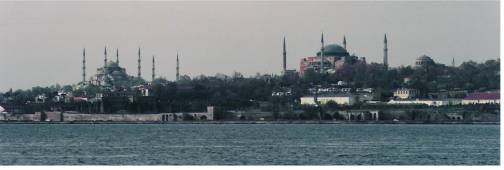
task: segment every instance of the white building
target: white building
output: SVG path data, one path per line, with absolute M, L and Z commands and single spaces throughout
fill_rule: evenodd
M 402 89 L 397 89 L 394 93 L 394 97 L 401 99 L 410 99 L 415 98 L 417 97 L 419 92 L 417 91 L 419 90 L 414 89 L 400 88 Z
M 405 105 L 422 105 L 434 106 L 438 107 L 441 106 L 454 105 L 458 105 L 462 103 L 462 100 L 460 99 L 417 99 L 415 100 L 391 100 L 386 104 Z
M 325 104 L 329 102 L 330 101 L 334 101 L 336 104 L 341 105 L 351 105 L 355 104 L 356 100 L 356 97 L 353 95 L 323 95 L 317 97 L 317 101 L 321 104 Z M 303 105 L 316 105 L 316 103 L 314 97 L 315 96 L 304 96 L 300 98 L 302 106 Z
M 462 100 L 462 104 L 464 105 L 473 104 L 500 104 L 500 93 L 498 92 L 479 92 L 475 93 L 472 93 L 467 96 Z

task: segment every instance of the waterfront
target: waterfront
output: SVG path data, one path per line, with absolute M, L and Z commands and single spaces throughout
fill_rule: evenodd
M 41 164 L 50 165 L 76 164 L 151 165 L 256 165 L 298 164 L 305 165 L 499 165 L 499 125 L 479 125 L 445 124 L 432 125 L 422 124 L 0 124 L 0 165 L 37 165 Z

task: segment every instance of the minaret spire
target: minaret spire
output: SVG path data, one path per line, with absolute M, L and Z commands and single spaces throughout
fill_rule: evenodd
M 384 51 L 383 62 L 384 66 L 388 69 L 388 52 L 387 37 L 385 33 L 384 40 Z
M 107 48 L 105 45 L 104 54 L 104 69 L 107 65 Z
M 324 71 L 324 36 L 322 31 L 321 38 L 321 51 L 320 66 L 320 70 L 319 68 L 320 73 L 323 73 Z
M 455 67 L 455 60 L 453 56 L 452 61 L 452 67 Z
M 155 79 L 155 57 L 153 54 L 152 59 L 152 81 L 156 80 Z
M 283 72 L 285 75 L 286 69 L 286 46 L 285 37 L 284 35 L 283 42 Z
M 177 50 L 176 63 L 176 81 L 179 81 L 180 76 L 179 73 L 179 54 Z
M 83 48 L 83 56 L 82 65 L 83 63 L 82 68 L 82 72 L 83 70 L 82 77 L 82 83 L 84 84 L 86 80 L 85 81 L 86 74 L 86 70 L 85 72 L 86 68 L 86 60 L 85 56 L 86 56 L 85 48 Z
M 118 47 L 116 50 L 116 62 L 118 66 L 119 64 L 119 60 Z
M 345 50 L 347 50 L 347 46 L 346 37 L 345 35 L 343 38 L 343 45 Z
M 137 77 L 140 78 L 141 78 L 141 51 L 139 46 L 138 51 L 138 68 Z

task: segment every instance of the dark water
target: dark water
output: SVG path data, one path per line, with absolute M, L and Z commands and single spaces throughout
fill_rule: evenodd
M 245 165 L 297 164 L 320 165 L 435 165 L 499 165 L 499 125 L 397 125 L 375 124 L 95 124 L 80 125 L 74 124 L 0 124 L 0 164 L 37 165 L 88 164 L 141 165 L 151 165 L 166 164 L 177 165 L 181 164 L 188 165 L 200 164 L 209 165 L 222 164 Z

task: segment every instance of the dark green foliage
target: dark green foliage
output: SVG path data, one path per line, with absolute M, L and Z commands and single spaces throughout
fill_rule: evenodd
M 348 87 L 359 88 L 375 88 L 375 98 L 386 102 L 392 95 L 393 90 L 401 87 L 418 89 L 424 98 L 430 92 L 435 92 L 441 90 L 454 90 L 459 89 L 473 91 L 499 90 L 500 84 L 500 60 L 489 60 L 483 63 L 478 63 L 471 61 L 462 63 L 459 67 L 450 67 L 435 63 L 419 67 L 401 67 L 388 69 L 377 63 L 368 64 L 358 61 L 353 58 L 347 58 L 347 63 L 333 74 L 321 74 L 308 70 L 304 76 L 292 75 L 285 76 L 267 75 L 258 75 L 251 77 L 245 77 L 239 73 L 235 73 L 231 76 L 219 74 L 212 76 L 206 76 L 202 75 L 197 77 L 181 76 L 181 81 L 173 82 L 162 79 L 156 79 L 152 84 L 154 99 L 148 99 L 157 103 L 152 107 L 148 101 L 144 107 L 142 103 L 131 103 L 124 110 L 135 111 L 139 108 L 147 108 L 152 111 L 163 112 L 176 112 L 205 111 L 207 105 L 211 105 L 223 110 L 216 114 L 216 118 L 230 119 L 234 116 L 223 111 L 245 109 L 254 107 L 264 108 L 275 113 L 275 118 L 280 118 L 283 112 L 302 109 L 306 112 L 302 114 L 291 114 L 303 119 L 320 119 L 319 113 L 323 113 L 324 108 L 304 108 L 299 105 L 299 97 L 307 95 L 307 89 L 316 85 L 324 85 L 335 84 L 339 81 L 349 81 Z M 80 89 L 75 89 L 70 86 L 55 85 L 48 87 L 36 87 L 26 90 L 12 90 L 2 93 L 2 99 L 12 104 L 23 105 L 33 101 L 37 95 L 44 94 L 47 98 L 46 102 L 50 103 L 58 91 L 73 91 L 74 96 L 84 96 L 93 97 L 101 90 L 97 87 L 90 85 Z M 272 92 L 286 88 L 291 89 L 291 96 L 272 97 Z M 127 84 L 132 85 L 143 84 L 144 80 L 129 76 Z M 347 106 L 339 106 L 329 102 L 326 107 L 330 110 L 347 109 Z M 117 107 L 112 110 L 123 110 Z M 409 83 L 403 80 L 409 78 Z M 388 106 L 375 106 L 379 108 Z M 415 108 L 424 106 L 411 106 Z M 80 102 L 79 105 L 87 106 Z M 366 107 L 376 107 L 374 106 L 362 106 Z

